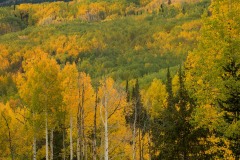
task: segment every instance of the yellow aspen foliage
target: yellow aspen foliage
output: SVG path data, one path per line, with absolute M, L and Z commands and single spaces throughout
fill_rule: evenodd
M 69 64 L 66 64 L 61 73 L 61 80 L 62 78 L 61 84 L 63 89 L 62 90 L 63 98 L 63 102 L 66 107 L 67 111 L 72 112 L 70 113 L 75 113 L 75 117 L 76 116 L 78 104 L 78 71 L 76 67 L 76 64 L 72 64 L 72 65 L 68 63 Z
M 1 61 L 0 66 L 0 71 L 3 71 L 8 68 L 10 64 L 9 60 L 9 56 L 10 56 L 8 51 L 6 47 L 4 45 L 0 45 L 0 63 Z
M 227 160 L 233 160 L 235 159 L 232 152 L 229 148 L 231 146 L 229 146 L 230 144 L 228 140 L 223 138 L 217 137 L 214 135 L 212 136 L 210 136 L 206 138 L 206 142 L 204 143 L 207 143 L 211 145 L 210 149 L 206 150 L 205 153 L 207 155 L 215 155 L 213 154 L 218 155 L 220 152 L 221 154 L 221 156 L 215 156 L 214 159 L 216 160 L 220 159 Z M 223 146 L 219 146 L 219 143 L 225 144 Z
M 143 93 L 142 92 L 143 97 L 143 101 L 145 106 L 146 106 L 148 113 L 150 113 L 150 114 L 152 118 L 161 117 L 161 114 L 164 109 L 167 105 L 167 94 L 165 85 L 163 84 L 161 80 L 155 79 L 154 79 L 151 84 L 149 88 Z
M 180 86 L 179 83 L 179 79 L 178 75 L 175 75 L 172 80 L 172 85 L 173 95 L 176 96 Z
M 109 153 L 109 157 L 111 157 L 114 159 L 128 159 L 131 157 L 131 153 L 129 141 L 131 138 L 131 132 L 127 126 L 126 125 L 125 117 L 123 116 L 124 114 L 124 108 L 126 105 L 125 97 L 125 93 L 120 89 L 117 88 L 115 83 L 114 83 L 113 79 L 109 78 L 106 79 L 101 81 L 101 86 L 98 91 L 100 100 L 100 114 L 101 120 L 103 125 L 105 125 L 105 121 L 104 117 L 106 113 L 108 116 L 108 125 Z M 104 153 L 102 148 L 99 153 Z
M 220 129 L 219 126 L 224 124 L 224 122 L 222 118 L 223 115 L 218 112 L 214 106 L 210 105 L 207 104 L 199 107 L 195 109 L 195 113 L 192 116 L 192 123 L 195 127 L 196 125 L 196 129 L 199 128 L 208 128 L 210 132 L 212 132 L 218 129 Z
M 84 107 L 84 113 L 85 129 L 85 133 L 89 133 L 92 131 L 93 127 L 94 117 L 94 113 L 95 97 L 94 90 L 91 83 L 91 77 L 87 74 L 83 72 L 81 72 L 79 76 L 78 84 L 80 88 L 80 90 L 84 89 L 84 92 L 80 92 L 80 97 L 84 97 L 80 99 L 80 103 L 82 103 L 83 101 Z M 99 121 L 96 123 L 98 124 L 101 122 Z M 89 136 L 90 138 L 90 135 Z
M 6 159 L 10 158 L 12 154 L 17 159 L 26 159 L 24 158 L 30 159 L 31 155 L 31 148 L 32 150 L 31 143 L 31 131 L 28 130 L 27 120 L 26 118 L 27 112 L 26 108 L 15 107 L 15 109 L 12 109 L 8 103 L 5 105 L 1 103 L 0 104 L 0 126 L 1 124 L 0 131 L 0 144 L 1 142 L 0 149 L 0 159 Z M 26 134 L 27 131 L 30 134 Z M 10 142 L 11 140 L 11 144 L 10 146 Z M 11 154 L 11 151 L 12 148 L 12 153 Z
M 79 17 L 85 16 L 86 12 L 87 14 L 88 9 L 88 5 L 85 4 L 83 5 L 78 6 L 78 10 L 77 15 Z
M 32 137 L 36 139 L 43 138 L 44 132 L 43 125 L 45 122 L 46 132 L 49 129 L 54 130 L 58 127 L 62 117 L 59 117 L 59 114 L 62 101 L 60 82 L 59 76 L 60 68 L 56 61 L 48 56 L 48 54 L 43 52 L 39 48 L 25 54 L 26 59 L 23 64 L 24 73 L 19 73 L 18 77 L 17 84 L 19 90 L 19 94 L 28 110 L 30 111 L 28 116 L 29 118 L 29 123 L 30 123 L 29 127 L 32 133 Z M 41 148 L 36 156 L 41 156 Z M 46 138 L 49 135 L 45 133 Z M 46 146 L 42 146 L 43 148 Z

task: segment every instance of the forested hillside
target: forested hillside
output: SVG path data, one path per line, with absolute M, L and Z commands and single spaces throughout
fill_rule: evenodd
M 72 160 L 103 159 L 130 159 L 135 160 L 184 159 L 240 159 L 240 149 L 240 54 L 240 2 L 236 0 L 157 0 L 118 0 L 114 1 L 102 0 L 87 0 L 75 1 L 66 2 L 62 1 L 52 2 L 33 1 L 29 3 L 21 2 L 0 8 L 0 145 L 0 159 L 24 160 L 29 159 L 68 159 Z

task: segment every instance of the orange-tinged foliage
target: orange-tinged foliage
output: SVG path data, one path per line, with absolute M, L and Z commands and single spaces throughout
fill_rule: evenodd
M 14 154 L 21 160 L 24 156 L 26 159 L 26 157 L 30 158 L 31 154 L 31 139 L 30 132 L 28 131 L 27 126 L 26 118 L 25 117 L 27 112 L 26 108 L 20 108 L 19 106 L 14 109 L 12 109 L 8 103 L 5 105 L 1 103 L 0 104 L 0 126 L 1 124 L 0 131 L 0 140 L 1 144 L 0 149 L 1 156 L 0 154 L 0 159 L 6 159 L 10 154 L 9 133 L 10 131 L 12 146 L 14 150 Z M 29 134 L 26 134 L 27 131 Z M 8 123 L 8 128 L 7 126 Z
M 0 66 L 0 71 L 3 71 L 8 68 L 10 64 L 9 59 L 9 53 L 6 47 L 2 45 L 0 45 L 0 63 L 1 61 Z
M 124 114 L 124 107 L 126 106 L 125 95 L 121 90 L 119 87 L 118 89 L 116 85 L 113 80 L 114 79 L 108 78 L 101 81 L 101 86 L 98 91 L 101 104 L 100 105 L 100 116 L 103 118 L 105 114 L 105 107 L 107 107 L 108 116 L 109 136 L 109 149 L 110 157 L 116 158 L 119 159 L 120 157 L 125 159 L 129 159 L 131 157 L 129 149 L 130 149 L 129 142 L 131 138 L 131 133 L 129 129 L 126 125 Z M 104 122 L 104 119 L 101 120 Z M 107 106 L 103 105 L 107 104 Z

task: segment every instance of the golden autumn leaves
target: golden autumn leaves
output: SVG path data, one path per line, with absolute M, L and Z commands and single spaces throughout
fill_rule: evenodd
M 24 103 L 25 116 L 29 118 L 26 122 L 28 127 L 27 131 L 29 136 L 28 141 L 30 142 L 34 136 L 37 140 L 43 139 L 44 135 L 47 136 L 44 130 L 48 131 L 52 130 L 61 132 L 63 128 L 67 131 L 65 140 L 62 140 L 67 144 L 71 138 L 70 148 L 66 147 L 62 152 L 66 156 L 70 154 L 74 157 L 77 156 L 78 145 L 83 145 L 81 151 L 83 155 L 91 155 L 92 139 L 91 134 L 97 134 L 97 138 L 102 140 L 101 144 L 104 144 L 106 139 L 103 139 L 103 132 L 102 128 L 108 123 L 107 127 L 109 144 L 108 148 L 109 152 L 109 157 L 120 154 L 120 157 L 128 157 L 130 153 L 128 145 L 131 137 L 131 133 L 125 122 L 124 111 L 126 106 L 125 95 L 124 91 L 116 85 L 112 78 L 105 78 L 99 82 L 99 86 L 97 90 L 92 87 L 90 76 L 83 72 L 79 73 L 76 64 L 67 64 L 61 69 L 57 62 L 39 49 L 37 49 L 30 54 L 26 55 L 26 59 L 23 64 L 24 73 L 19 73 L 17 80 L 17 85 L 19 90 L 19 94 Z M 44 157 L 44 151 L 50 142 L 46 142 L 45 146 L 38 146 L 35 154 L 39 157 Z M 101 145 L 97 147 L 97 154 L 103 156 L 104 151 Z M 97 133 L 93 133 L 94 123 L 94 117 L 96 120 Z M 95 97 L 96 93 L 98 97 L 97 101 Z M 95 105 L 98 105 L 95 111 L 94 109 Z M 49 153 L 55 152 L 49 149 Z M 96 111 L 96 117 L 93 116 Z M 108 118 L 104 118 L 106 114 Z

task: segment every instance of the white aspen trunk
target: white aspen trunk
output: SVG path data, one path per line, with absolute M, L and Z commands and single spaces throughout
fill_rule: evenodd
M 36 160 L 36 138 L 34 134 L 33 143 L 33 160 Z
M 96 133 L 97 131 L 96 132 L 97 128 L 96 124 L 97 126 L 96 121 L 97 107 L 98 99 L 97 101 L 98 97 L 97 94 L 98 96 L 97 90 L 96 92 L 95 104 L 94 111 L 94 127 L 93 142 L 93 160 L 96 160 L 97 159 L 96 150 Z
M 72 135 L 73 125 L 72 118 L 72 114 L 70 114 L 70 160 L 73 160 L 73 142 Z
M 34 114 L 35 116 L 34 111 L 32 115 L 33 117 L 33 132 L 34 130 L 33 139 L 33 160 L 36 160 L 36 138 L 35 131 L 36 133 L 35 128 L 35 121 L 34 116 L 35 118 Z
M 85 160 L 88 160 L 87 151 L 88 151 L 87 148 L 88 146 L 86 142 L 85 144 Z
M 148 132 L 148 159 L 151 160 L 152 159 L 151 150 L 152 149 L 151 144 L 151 129 L 149 129 Z M 148 122 L 149 128 L 151 128 L 151 124 L 149 116 L 147 122 Z M 149 112 L 150 108 L 150 106 L 148 102 L 147 108 L 147 112 Z
M 46 142 L 46 160 L 48 160 L 48 156 L 49 158 L 48 153 L 48 121 L 47 116 L 47 112 L 46 110 L 46 114 L 45 121 L 46 119 L 45 126 L 45 132 L 46 136 L 45 134 Z
M 82 116 L 81 121 L 81 148 L 80 146 L 81 150 L 81 160 L 83 160 L 85 156 L 85 144 L 84 129 L 84 119 L 83 110 L 82 113 L 81 118 Z
M 148 146 L 149 150 L 148 148 L 149 154 L 149 155 L 148 159 L 151 160 L 151 140 L 150 135 L 151 137 L 150 132 L 149 130 L 148 139 Z
M 85 139 L 84 124 L 84 98 L 85 94 L 84 83 L 82 86 L 82 98 L 81 103 L 82 101 L 81 108 L 81 151 L 82 149 L 81 154 L 81 160 L 83 160 L 85 156 Z
M 53 160 L 53 151 L 54 153 L 53 148 L 53 135 L 54 137 L 53 133 L 53 129 L 51 129 L 50 140 L 50 149 L 51 151 L 50 160 Z
M 105 159 L 104 158 L 104 154 L 102 149 L 101 148 L 100 159 L 101 160 Z M 100 146 L 103 146 L 103 138 L 101 138 L 101 142 Z M 103 136 L 104 135 L 100 136 L 103 137 Z
M 138 132 L 138 134 L 139 138 L 138 136 L 139 142 L 139 159 L 142 160 L 142 156 L 141 151 L 142 153 L 141 144 L 141 131 L 139 127 Z
M 134 118 L 133 129 L 133 147 L 132 145 L 133 151 L 133 160 L 136 160 L 136 139 L 135 141 L 136 133 L 136 126 L 137 114 L 137 110 L 136 103 L 134 108 L 135 110 Z
M 105 145 L 104 149 L 105 149 L 104 153 L 105 157 L 105 160 L 106 160 L 110 159 L 108 157 L 108 109 L 107 111 L 108 108 L 107 103 L 108 99 L 107 101 L 106 87 L 106 83 L 105 86 L 105 96 L 104 94 L 105 98 L 105 106 L 104 104 L 105 112 L 105 121 L 104 125 L 105 131 L 104 138 L 105 136 L 104 140 L 105 138 Z
M 80 100 L 81 96 L 80 83 L 80 74 L 78 71 L 78 107 L 77 122 L 77 160 L 80 160 L 81 158 L 81 151 L 80 146 L 81 148 L 80 139 L 80 133 L 81 135 L 80 126 L 80 121 L 81 107 Z
M 77 160 L 80 160 L 80 144 L 79 141 L 80 143 L 80 138 L 78 136 L 77 141 Z

